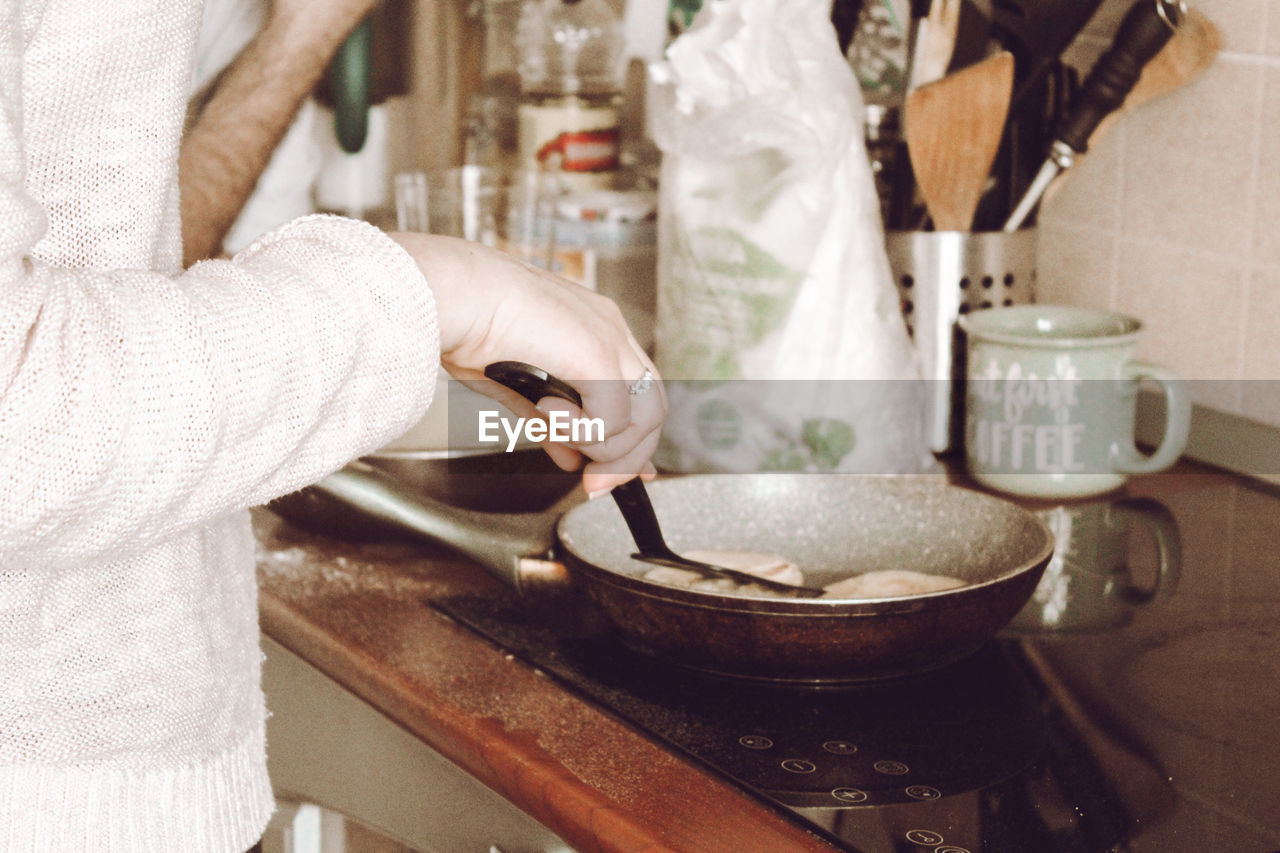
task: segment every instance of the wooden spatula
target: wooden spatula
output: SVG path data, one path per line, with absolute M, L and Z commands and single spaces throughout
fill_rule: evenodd
M 917 184 L 936 229 L 940 231 L 968 231 L 999 146 L 1006 119 L 1012 90 L 1014 63 L 1011 53 L 1003 51 L 969 67 L 911 91 L 906 98 L 904 118 L 908 151 Z

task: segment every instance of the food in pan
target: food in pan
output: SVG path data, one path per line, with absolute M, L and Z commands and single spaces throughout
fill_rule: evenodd
M 793 585 L 802 585 L 805 579 L 798 566 L 778 555 L 760 552 L 717 550 L 691 550 L 683 553 L 686 558 L 744 572 L 755 576 Z M 779 594 L 765 587 L 739 583 L 731 579 L 707 577 L 693 571 L 659 566 L 646 573 L 644 578 L 660 583 L 705 591 L 722 592 L 766 596 Z
M 909 570 L 889 569 L 868 572 L 852 576 L 824 587 L 829 597 L 847 599 L 892 597 L 936 592 L 965 586 L 966 582 L 950 576 L 930 574 Z
M 865 572 L 825 586 L 826 597 L 844 599 L 882 598 L 929 593 L 957 588 L 966 585 L 965 581 L 953 577 L 900 569 L 890 569 Z M 803 572 L 796 564 L 779 555 L 759 552 L 716 550 L 691 550 L 684 553 L 689 559 L 721 566 L 776 581 L 799 586 L 805 583 Z M 710 578 L 693 571 L 659 566 L 647 572 L 645 578 L 656 582 L 699 590 L 778 598 L 787 594 L 766 587 L 739 583 L 729 578 Z

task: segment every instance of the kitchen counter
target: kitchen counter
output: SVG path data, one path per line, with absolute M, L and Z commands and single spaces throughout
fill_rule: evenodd
M 1165 558 L 1142 531 L 1102 536 L 1103 544 L 1071 540 L 1068 557 L 1001 639 L 1029 663 L 1074 742 L 1100 771 L 1097 781 L 1124 824 L 1126 850 L 1280 850 L 1280 813 L 1273 777 L 1280 760 L 1280 618 L 1280 491 L 1185 462 L 1172 472 L 1134 478 L 1122 494 L 1062 507 L 1032 503 L 1060 532 L 1070 507 L 1134 504 L 1172 518 L 1176 566 L 1161 577 L 1156 565 Z M 256 510 L 263 632 L 560 836 L 578 851 L 830 851 L 837 845 L 594 703 L 572 688 L 450 618 L 432 604 L 501 587 L 467 560 L 428 545 L 346 541 L 302 530 L 264 510 Z M 1117 570 L 1099 579 L 1079 562 L 1087 556 L 1107 564 L 1122 546 Z M 1086 515 L 1075 519 L 1078 536 Z
M 264 510 L 254 510 L 259 543 L 260 612 L 263 632 L 365 701 L 553 831 L 576 850 L 627 853 L 679 850 L 707 852 L 756 850 L 832 851 L 833 847 L 738 790 L 669 751 L 432 608 L 433 599 L 481 591 L 499 583 L 467 561 L 430 546 L 350 543 L 299 530 Z

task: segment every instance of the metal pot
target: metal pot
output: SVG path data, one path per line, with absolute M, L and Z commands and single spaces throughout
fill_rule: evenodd
M 622 641 L 640 651 L 701 670 L 761 680 L 823 684 L 893 677 L 940 667 L 972 653 L 1014 617 L 1032 594 L 1052 553 L 1053 534 L 1040 519 L 1006 500 L 942 483 L 939 478 L 801 474 L 696 475 L 651 483 L 652 502 L 672 547 L 767 551 L 784 555 L 802 567 L 810 584 L 825 585 L 870 570 L 900 568 L 953 576 L 968 582 L 961 588 L 927 594 L 861 600 L 768 598 L 679 588 L 645 579 L 652 566 L 631 559 L 632 542 L 618 509 L 608 500 L 583 503 L 558 518 L 551 514 L 500 515 L 460 510 L 411 493 L 381 472 L 359 462 L 309 488 L 370 516 L 458 550 L 517 588 L 572 580 L 582 587 L 604 614 Z

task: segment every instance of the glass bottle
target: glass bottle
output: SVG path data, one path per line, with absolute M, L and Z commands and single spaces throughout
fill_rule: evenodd
M 623 48 L 622 24 L 606 0 L 530 0 L 523 8 L 517 33 L 521 95 L 518 113 L 518 159 L 523 167 L 559 170 L 567 190 L 610 189 L 618 167 Z

